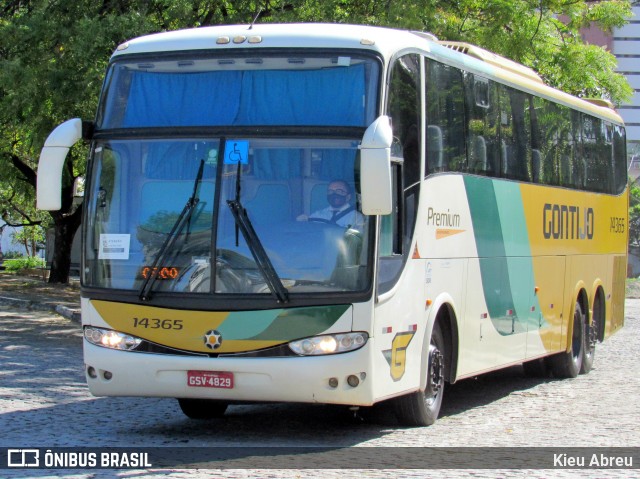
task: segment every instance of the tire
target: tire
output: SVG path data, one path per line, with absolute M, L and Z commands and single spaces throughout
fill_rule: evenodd
M 405 426 L 428 426 L 433 424 L 438 417 L 443 400 L 446 364 L 446 345 L 442 331 L 438 322 L 435 322 L 430 342 L 427 369 L 427 384 L 425 389 L 395 399 L 395 413 L 399 423 Z
M 579 301 L 576 301 L 574 309 L 573 322 L 573 327 L 571 348 L 569 352 L 563 352 L 550 357 L 549 360 L 551 368 L 555 376 L 559 378 L 575 378 L 580 372 L 582 368 L 585 351 L 586 338 L 585 331 L 586 317 Z
M 221 401 L 202 399 L 180 398 L 178 400 L 180 408 L 187 417 L 198 420 L 219 418 L 223 416 L 229 404 Z

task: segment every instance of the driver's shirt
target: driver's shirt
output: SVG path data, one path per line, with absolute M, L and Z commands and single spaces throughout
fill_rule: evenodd
M 325 220 L 331 223 L 347 228 L 351 227 L 356 229 L 360 229 L 360 226 L 364 224 L 364 216 L 360 213 L 351 205 L 346 204 L 341 208 L 337 209 L 330 206 L 315 212 L 309 215 L 310 220 L 314 218 Z M 344 211 L 350 209 L 352 210 L 340 216 Z

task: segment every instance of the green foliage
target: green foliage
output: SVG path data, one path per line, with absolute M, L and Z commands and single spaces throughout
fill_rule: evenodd
M 459 0 L 455 2 L 440 0 L 422 0 L 389 2 L 363 1 L 344 2 L 340 0 L 318 1 L 304 1 L 305 8 L 299 10 L 301 20 L 362 23 L 428 31 L 442 39 L 468 42 L 482 47 L 533 68 L 550 84 L 572 94 L 585 97 L 607 98 L 617 104 L 631 97 L 632 91 L 624 76 L 615 72 L 616 60 L 611 53 L 600 47 L 583 43 L 580 33 L 581 28 L 596 26 L 607 32 L 625 24 L 631 13 L 630 2 L 626 0 L 613 0 L 597 2 L 550 0 L 527 2 L 516 0 Z
M 179 215 L 177 212 L 172 212 L 161 210 L 151 216 L 145 224 L 140 225 L 140 228 L 152 232 L 168 234 L 175 225 Z M 198 231 L 209 231 L 212 223 L 212 216 L 210 212 L 199 213 L 197 210 L 192 216 L 190 221 L 183 231 L 183 233 L 187 231 L 191 232 Z
M 3 254 L 3 259 L 6 260 L 10 259 L 19 258 L 23 256 L 22 254 L 16 251 L 9 251 L 4 253 Z
M 38 257 L 30 256 L 24 256 L 20 257 L 11 259 L 5 259 L 3 263 L 6 270 L 10 272 L 15 272 L 27 269 L 41 268 L 46 266 L 44 259 Z
M 64 120 L 77 117 L 89 120 L 94 118 L 107 61 L 117 45 L 131 38 L 148 33 L 218 24 L 249 24 L 259 14 L 258 22 L 322 22 L 367 24 L 430 31 L 442 39 L 467 41 L 518 61 L 537 70 L 549 84 L 580 96 L 603 97 L 620 104 L 633 94 L 625 78 L 615 72 L 615 60 L 612 54 L 599 47 L 583 44 L 579 31 L 592 24 L 606 31 L 622 26 L 631 13 L 629 0 L 606 0 L 597 2 L 554 0 L 527 1 L 513 0 L 396 0 L 222 0 L 215 2 L 204 0 L 117 0 L 103 1 L 0 0 L 0 176 L 0 215 L 9 223 L 53 225 L 60 231 L 62 222 L 74 213 L 71 191 L 73 180 L 84 172 L 87 149 L 82 144 L 73 148 L 65 170 L 63 190 L 63 210 L 49 214 L 35 211 L 35 171 L 40 150 L 48 133 Z

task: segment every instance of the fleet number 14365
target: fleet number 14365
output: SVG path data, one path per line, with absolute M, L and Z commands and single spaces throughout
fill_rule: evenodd
M 175 330 L 179 330 L 183 329 L 183 320 L 173 319 L 145 318 L 141 318 L 133 317 L 134 324 L 134 328 L 156 329 Z

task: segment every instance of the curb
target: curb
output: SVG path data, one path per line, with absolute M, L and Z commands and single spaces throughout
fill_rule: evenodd
M 79 324 L 81 324 L 81 311 L 79 310 L 70 308 L 66 306 L 62 305 L 49 304 L 53 309 L 57 313 L 62 316 Z
M 0 305 L 9 306 L 21 309 L 47 311 L 51 311 L 65 318 L 80 324 L 81 322 L 81 313 L 80 309 L 71 308 L 67 306 L 50 302 L 40 302 L 28 299 L 23 299 L 4 296 L 0 296 Z

